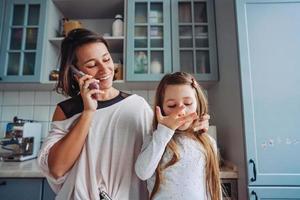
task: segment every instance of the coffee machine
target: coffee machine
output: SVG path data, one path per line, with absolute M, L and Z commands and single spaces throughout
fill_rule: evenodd
M 36 158 L 40 148 L 42 127 L 41 123 L 35 122 L 31 120 L 25 120 L 14 117 L 13 122 L 8 123 L 6 127 L 5 137 L 0 141 L 1 148 L 0 149 L 0 156 L 3 161 L 22 161 L 30 159 Z

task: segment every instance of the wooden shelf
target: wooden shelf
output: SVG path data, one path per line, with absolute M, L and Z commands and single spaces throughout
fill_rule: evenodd
M 124 44 L 123 46 L 124 40 L 124 36 L 118 37 L 107 36 L 103 38 L 108 42 L 110 48 L 110 52 L 115 53 L 121 53 L 123 52 Z M 49 39 L 50 42 L 58 48 L 60 48 L 62 40 L 65 39 L 62 37 L 57 37 Z

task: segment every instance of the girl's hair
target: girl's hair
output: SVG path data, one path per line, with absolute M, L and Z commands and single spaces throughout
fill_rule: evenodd
M 77 49 L 85 44 L 98 42 L 102 43 L 109 49 L 108 43 L 106 41 L 103 37 L 89 30 L 80 28 L 81 29 L 75 29 L 69 32 L 67 36 L 63 40 L 61 45 L 60 60 L 60 64 L 59 77 L 58 82 L 55 88 L 57 92 L 62 94 L 66 96 L 70 96 L 73 97 L 77 95 L 79 91 L 79 87 L 78 83 L 74 78 L 72 71 L 70 70 L 70 66 L 72 65 L 76 66 L 77 61 L 76 52 Z
M 214 151 L 213 145 L 209 137 L 206 133 L 202 133 L 201 131 L 195 132 L 190 128 L 186 131 L 190 134 L 184 134 L 199 142 L 203 146 L 205 150 L 204 154 L 206 163 L 205 167 L 206 175 L 206 181 L 207 195 L 213 200 L 221 200 L 221 187 L 219 169 L 219 161 L 217 152 Z M 155 116 L 156 116 L 156 106 L 163 108 L 163 103 L 165 91 L 168 85 L 189 85 L 195 89 L 195 93 L 198 103 L 197 107 L 197 111 L 198 116 L 202 116 L 208 112 L 207 100 L 203 91 L 193 76 L 187 73 L 183 72 L 175 72 L 177 73 L 168 74 L 163 77 L 158 86 L 156 92 L 154 107 Z M 156 178 L 154 186 L 150 196 L 151 200 L 159 190 L 160 185 L 164 179 L 162 172 L 166 168 L 175 164 L 179 159 L 179 154 L 177 145 L 174 137 L 168 142 L 167 147 L 173 154 L 172 158 L 164 165 L 162 165 L 162 158 L 160 161 L 156 170 Z M 158 120 L 154 116 L 153 121 L 153 130 L 157 129 Z M 163 109 L 161 109 L 164 116 L 165 114 Z M 181 132 L 177 131 L 178 135 Z

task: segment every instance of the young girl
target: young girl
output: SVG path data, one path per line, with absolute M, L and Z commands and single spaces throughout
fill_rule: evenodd
M 161 200 L 171 199 L 174 200 L 207 200 L 205 199 L 217 200 L 221 200 L 221 188 L 216 143 L 206 132 L 200 131 L 196 131 L 193 127 L 198 116 L 202 116 L 208 112 L 207 101 L 204 94 L 199 85 L 191 75 L 181 72 L 166 75 L 159 84 L 156 92 L 155 105 L 155 116 L 153 122 L 153 127 L 154 131 L 152 135 L 145 138 L 142 150 L 136 161 L 135 166 L 136 173 L 140 179 L 147 180 L 147 185 L 150 195 L 150 199 Z

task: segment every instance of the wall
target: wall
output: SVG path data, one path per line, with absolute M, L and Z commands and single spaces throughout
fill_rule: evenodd
M 7 123 L 12 121 L 14 116 L 24 119 L 31 119 L 36 120 L 42 123 L 42 129 L 43 127 L 42 136 L 43 138 L 47 135 L 52 117 L 54 111 L 57 103 L 67 98 L 63 96 L 58 94 L 54 91 L 41 91 L 37 90 L 35 91 L 0 91 L 0 138 L 4 136 L 5 131 Z M 154 91 L 150 90 L 133 90 L 131 91 L 125 91 L 127 92 L 137 94 L 143 97 L 152 105 L 154 95 Z
M 210 107 L 212 118 L 211 123 L 217 125 L 218 140 L 219 146 L 221 149 L 221 153 L 224 158 L 231 161 L 238 166 L 239 175 L 238 186 L 238 194 L 240 200 L 248 199 L 247 195 L 245 155 L 245 149 L 242 116 L 241 93 L 239 67 L 238 58 L 238 54 L 235 13 L 234 0 L 215 0 L 216 25 L 218 54 L 219 74 L 220 79 L 218 83 L 209 89 L 208 93 L 209 95 L 209 101 L 212 106 Z

